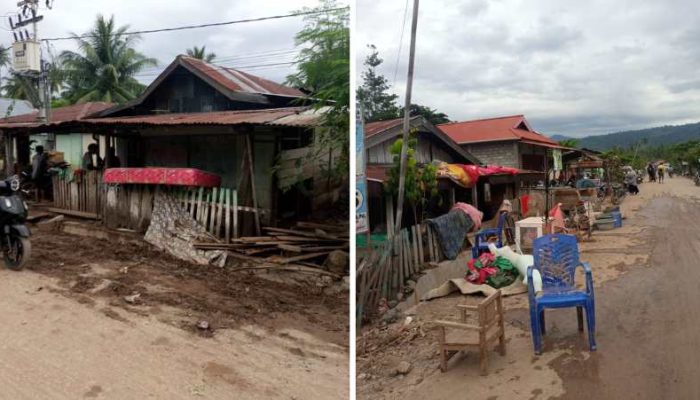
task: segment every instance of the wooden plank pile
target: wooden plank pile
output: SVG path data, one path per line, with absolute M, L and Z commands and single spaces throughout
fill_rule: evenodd
M 229 243 L 200 242 L 194 244 L 195 249 L 208 250 L 226 250 L 231 257 L 257 264 L 265 264 L 269 267 L 284 266 L 293 266 L 297 270 L 322 270 L 324 262 L 330 253 L 336 250 L 349 251 L 349 229 L 347 225 L 331 225 L 308 222 L 297 222 L 295 226 L 289 229 L 270 227 L 264 227 L 265 236 L 245 237 L 231 239 Z M 241 269 L 255 269 L 259 267 L 246 267 Z M 299 269 L 297 267 L 308 267 Z

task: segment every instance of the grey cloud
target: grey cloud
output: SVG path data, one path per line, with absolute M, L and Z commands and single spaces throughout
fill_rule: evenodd
M 66 36 L 72 32 L 80 34 L 90 30 L 98 13 L 108 17 L 113 14 L 118 25 L 129 25 L 134 30 L 151 29 L 283 14 L 305 7 L 317 6 L 320 0 L 262 0 L 254 2 L 222 0 L 210 0 L 204 3 L 188 0 L 125 0 L 121 1 L 95 0 L 87 2 L 75 0 L 63 0 L 56 2 L 53 10 L 42 11 L 45 18 L 40 25 L 40 37 Z M 248 66 L 290 61 L 292 55 L 251 56 L 252 53 L 294 48 L 294 36 L 303 26 L 302 17 L 261 22 L 174 32 L 143 35 L 142 39 L 136 46 L 138 50 L 159 60 L 159 68 L 150 68 L 138 77 L 143 83 L 148 83 L 179 54 L 183 54 L 188 47 L 206 45 L 207 50 L 215 52 L 220 59 L 228 58 L 230 66 Z M 251 73 L 281 82 L 294 70 L 292 65 L 249 69 Z M 75 44 L 71 41 L 52 42 L 52 53 L 57 54 L 66 49 L 75 50 Z M 15 11 L 14 2 L 8 2 L 0 11 L 9 12 Z M 0 43 L 7 46 L 10 42 L 11 36 L 9 32 Z
M 435 0 L 421 3 L 413 101 L 428 105 L 461 120 L 523 112 L 542 132 L 579 136 L 700 119 L 698 70 L 700 66 L 700 48 L 697 44 L 700 33 L 697 22 L 700 2 L 689 0 L 673 0 L 669 2 L 624 0 L 613 2 L 602 0 L 575 3 L 552 0 L 527 1 L 505 0 L 490 3 L 486 9 L 471 1 Z M 393 23 L 391 16 L 403 10 L 403 5 L 365 0 L 358 0 L 356 43 L 375 43 L 387 61 L 380 72 L 393 78 L 397 31 L 400 22 Z M 405 46 L 394 91 L 401 96 L 405 84 L 406 56 Z M 359 63 L 365 54 L 358 52 Z M 458 11 L 446 13 L 446 8 Z

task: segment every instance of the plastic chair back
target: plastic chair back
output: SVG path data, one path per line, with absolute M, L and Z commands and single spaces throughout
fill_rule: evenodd
M 534 269 L 538 269 L 542 277 L 543 293 L 556 293 L 567 292 L 575 290 L 575 270 L 579 263 L 579 255 L 577 241 L 575 235 L 551 234 L 536 238 L 533 244 Z

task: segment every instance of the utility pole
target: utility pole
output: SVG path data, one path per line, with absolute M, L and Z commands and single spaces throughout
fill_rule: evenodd
M 48 82 L 48 63 L 45 63 L 41 56 L 41 47 L 38 32 L 38 23 L 44 18 L 38 14 L 39 6 L 39 0 L 21 0 L 16 4 L 20 9 L 17 22 L 14 22 L 10 17 L 10 25 L 12 29 L 15 40 L 13 44 L 14 69 L 16 74 L 17 73 L 37 81 L 38 90 L 37 92 L 40 104 L 38 121 L 45 123 L 49 121 L 50 115 L 50 92 Z M 21 28 L 31 24 L 32 26 L 32 34 L 30 35 L 26 30 L 22 31 Z
M 400 159 L 400 168 L 398 193 L 397 210 L 394 232 L 398 234 L 401 228 L 403 206 L 405 194 L 405 185 L 407 162 L 407 156 L 410 125 L 410 110 L 413 80 L 417 24 L 418 18 L 419 0 L 414 0 L 412 23 L 410 48 L 407 81 L 404 112 L 403 127 L 403 140 Z

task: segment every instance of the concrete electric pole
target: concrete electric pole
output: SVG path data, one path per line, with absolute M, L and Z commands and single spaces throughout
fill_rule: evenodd
M 10 23 L 15 41 L 12 46 L 13 58 L 13 73 L 29 78 L 36 82 L 38 88 L 37 93 L 39 101 L 39 121 L 46 123 L 50 117 L 50 92 L 48 82 L 48 63 L 45 63 L 41 56 L 41 44 L 38 34 L 38 22 L 43 21 L 43 16 L 38 15 L 39 7 L 39 0 L 23 0 L 16 3 L 20 9 L 15 22 L 10 16 Z M 32 35 L 23 28 L 31 24 L 32 28 Z

